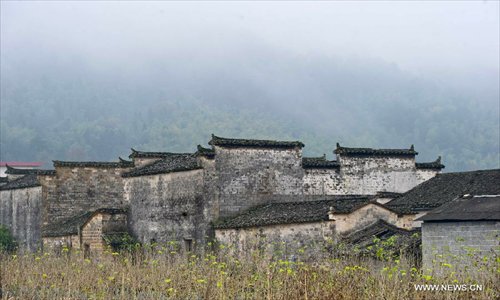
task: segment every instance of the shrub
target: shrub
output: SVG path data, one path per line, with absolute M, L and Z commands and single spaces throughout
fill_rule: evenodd
M 129 234 L 125 232 L 121 232 L 117 233 L 109 234 L 103 236 L 104 239 L 107 245 L 111 247 L 113 251 L 131 251 L 135 250 L 138 246 L 139 245 L 138 241 Z
M 0 225 L 0 251 L 5 251 L 10 252 L 15 250 L 16 248 L 16 243 L 14 238 L 6 226 Z

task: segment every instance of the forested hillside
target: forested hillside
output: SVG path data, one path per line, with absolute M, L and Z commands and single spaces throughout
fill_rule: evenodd
M 241 51 L 227 51 L 211 59 L 198 55 L 171 55 L 165 60 L 151 60 L 141 64 L 109 64 L 105 67 L 77 56 L 53 54 L 42 50 L 34 56 L 7 53 L 1 64 L 1 160 L 43 161 L 48 168 L 51 160 L 116 160 L 118 155 L 127 156 L 130 146 L 140 150 L 175 151 L 194 151 L 197 144 L 206 144 L 212 132 L 220 136 L 301 140 L 306 144 L 305 155 L 327 154 L 331 159 L 335 142 L 348 146 L 379 147 L 409 147 L 412 143 L 420 153 L 416 160 L 429 161 L 442 154 L 447 171 L 499 168 L 499 125 L 498 88 L 494 86 L 489 89 L 460 88 L 402 71 L 395 65 L 375 60 L 333 57 L 288 55 L 245 44 L 249 50 L 242 55 Z

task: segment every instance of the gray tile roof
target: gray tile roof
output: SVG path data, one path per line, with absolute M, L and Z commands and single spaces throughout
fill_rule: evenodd
M 354 232 L 342 237 L 341 241 L 348 245 L 354 246 L 361 250 L 362 253 L 376 255 L 377 247 L 377 241 L 385 241 L 390 238 L 394 238 L 394 242 L 385 246 L 391 248 L 386 250 L 395 250 L 398 252 L 402 250 L 414 252 L 419 252 L 419 246 L 421 243 L 420 228 L 411 230 L 408 230 L 397 227 L 382 220 L 379 220 L 374 223 L 358 231 Z M 347 249 L 351 249 L 349 246 Z
M 424 182 L 397 198 L 385 204 L 388 207 L 399 213 L 417 213 L 423 211 L 429 211 L 451 201 L 456 198 L 465 194 L 486 195 L 495 195 L 500 194 L 500 169 L 492 170 L 480 170 L 476 171 L 438 174 L 434 177 Z
M 131 149 L 132 153 L 129 156 L 129 158 L 166 158 L 174 155 L 178 155 L 180 153 L 164 152 L 152 152 L 142 151 L 138 151 L 132 148 Z M 190 154 L 188 153 L 183 153 L 186 154 Z
M 341 147 L 339 143 L 337 143 L 337 147 L 334 151 L 335 154 L 338 154 L 350 156 L 414 156 L 418 154 L 414 149 L 413 145 L 408 149 L 383 149 L 361 148 L 355 148 Z
M 63 236 L 76 235 L 81 228 L 97 213 L 118 214 L 126 214 L 127 210 L 123 209 L 109 208 L 99 208 L 99 209 L 87 212 L 61 220 L 43 227 L 42 230 L 42 237 L 59 237 Z
M 14 168 L 10 166 L 6 165 L 7 169 L 5 173 L 11 175 L 25 175 L 29 174 L 44 175 L 55 175 L 56 171 L 55 170 L 37 169 L 22 169 Z
M 393 199 L 401 196 L 403 194 L 401 193 L 394 192 L 378 191 L 375 196 L 374 198 L 393 198 Z
M 233 148 L 243 147 L 256 148 L 293 148 L 297 147 L 301 148 L 305 145 L 299 141 L 286 141 L 266 140 L 246 139 L 224 138 L 216 136 L 212 134 L 212 138 L 209 143 L 209 145 L 214 146 L 219 146 Z
M 85 161 L 62 161 L 54 160 L 53 163 L 54 167 L 81 167 L 104 168 L 129 168 L 134 166 L 133 162 L 127 161 L 126 161 L 122 159 L 118 162 L 107 162 Z
M 0 190 L 9 190 L 27 188 L 41 186 L 37 178 L 37 175 L 33 174 L 29 174 L 8 182 L 2 185 L 0 185 Z
M 184 171 L 193 170 L 203 168 L 198 164 L 198 160 L 196 156 L 191 154 L 178 153 L 180 154 L 173 154 L 167 157 L 144 166 L 136 168 L 121 175 L 124 177 L 135 177 L 140 176 L 161 174 Z
M 426 222 L 443 221 L 470 221 L 493 220 L 500 221 L 500 195 L 493 195 L 471 196 L 467 196 L 459 197 L 431 211 L 419 219 Z
M 326 160 L 326 156 L 324 155 L 320 157 L 303 157 L 302 160 L 302 167 L 306 169 L 326 169 L 339 168 L 340 164 L 336 161 L 332 161 Z
M 244 211 L 235 216 L 227 218 L 222 218 L 214 222 L 214 227 L 218 229 L 226 229 L 237 228 L 254 227 L 270 225 L 300 223 L 324 221 L 328 220 L 328 215 L 331 206 L 336 213 L 349 213 L 362 206 L 370 202 L 370 196 L 337 196 L 328 200 L 293 202 L 287 202 L 266 204 L 257 206 Z
M 209 158 L 213 158 L 215 157 L 215 153 L 214 149 L 202 147 L 203 146 L 199 145 L 197 146 L 197 150 L 195 153 L 196 156 L 203 156 Z
M 446 167 L 441 163 L 441 156 L 439 156 L 435 161 L 431 162 L 416 163 L 416 168 L 419 169 L 436 169 L 440 170 Z

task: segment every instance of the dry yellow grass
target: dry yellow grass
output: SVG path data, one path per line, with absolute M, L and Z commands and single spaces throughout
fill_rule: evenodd
M 488 268 L 473 276 L 469 274 L 452 274 L 445 277 L 434 277 L 423 274 L 406 261 L 378 261 L 370 259 L 346 258 L 334 258 L 319 255 L 314 261 L 272 259 L 256 251 L 236 258 L 229 249 L 223 249 L 214 254 L 199 255 L 178 253 L 166 247 L 158 247 L 143 249 L 133 254 L 107 251 L 100 256 L 87 259 L 78 251 L 64 251 L 59 255 L 48 253 L 26 254 L 1 254 L 2 281 L 3 299 L 281 299 L 285 300 L 294 299 L 499 299 L 500 295 L 498 283 L 500 266 L 498 259 Z M 414 284 L 457 284 L 482 284 L 485 290 L 475 292 L 415 291 Z

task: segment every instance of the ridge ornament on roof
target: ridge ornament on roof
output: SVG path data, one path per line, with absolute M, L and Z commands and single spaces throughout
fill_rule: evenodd
M 342 147 L 338 142 L 334 151 L 335 155 L 336 154 L 356 156 L 414 156 L 419 154 L 414 149 L 413 143 L 409 149 L 384 149 L 362 148 L 358 148 Z
M 197 145 L 197 151 L 195 152 L 195 156 L 204 156 L 208 158 L 212 158 L 215 156 L 215 152 L 214 150 L 210 148 L 206 148 L 200 145 Z
M 247 147 L 252 148 L 302 148 L 306 145 L 299 141 L 286 141 L 266 140 L 246 139 L 224 138 L 216 136 L 212 133 L 212 138 L 208 144 L 212 146 L 218 146 L 232 148 L 243 148 Z
M 441 156 L 439 156 L 435 161 L 431 162 L 416 163 L 416 168 L 419 169 L 440 169 L 438 170 L 445 168 L 445 167 L 441 162 Z
M 7 190 L 20 189 L 41 186 L 36 175 L 37 174 L 29 174 L 8 182 L 0 186 L 0 190 Z

